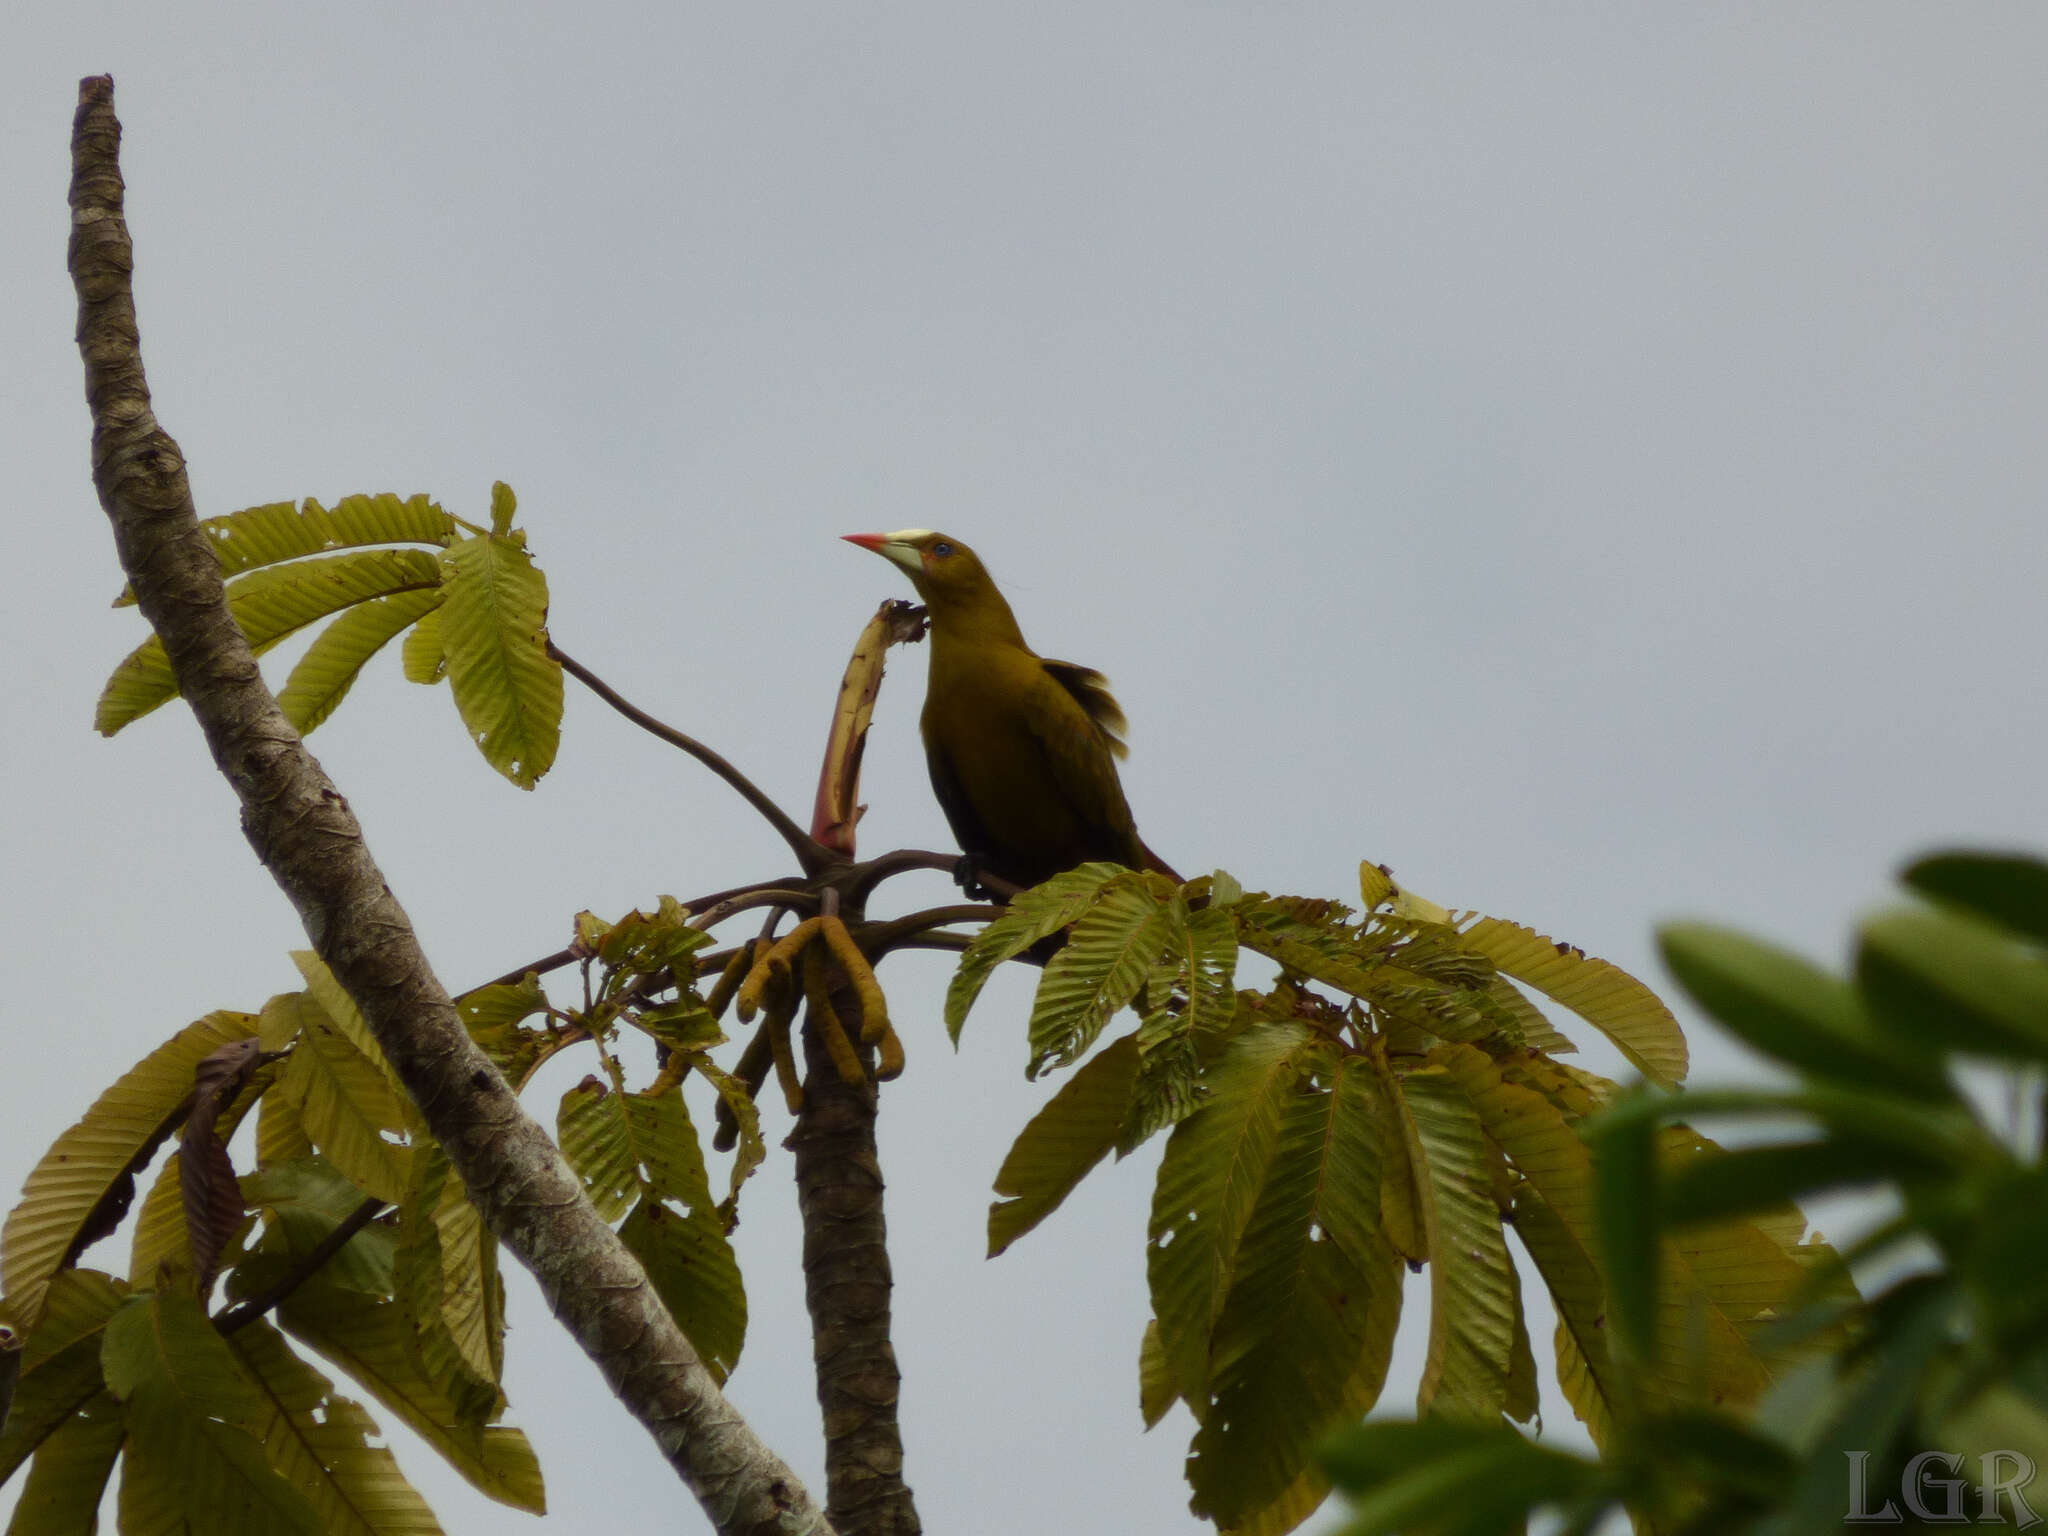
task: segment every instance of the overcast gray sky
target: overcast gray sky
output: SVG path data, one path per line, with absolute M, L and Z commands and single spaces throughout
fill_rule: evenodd
M 13 513 L 0 764 L 9 1015 L 0 1176 L 9 1187 L 110 1078 L 189 1018 L 293 988 L 294 915 L 252 859 L 189 716 L 170 708 L 109 743 L 88 727 L 102 677 L 139 636 L 93 496 L 64 251 L 68 129 L 79 75 L 116 75 L 150 381 L 207 513 L 298 496 L 421 490 L 474 517 L 504 477 L 552 583 L 555 638 L 646 707 L 711 740 L 801 812 L 846 650 L 896 575 L 833 535 L 921 524 L 977 545 L 1039 648 L 1110 672 L 1133 722 L 1126 784 L 1146 838 L 1185 871 L 1224 866 L 1255 888 L 1346 895 L 1365 856 L 1441 902 L 1518 918 L 1662 982 L 1650 928 L 1676 914 L 1733 919 L 1832 959 L 1905 853 L 1951 840 L 2042 846 L 2048 366 L 2048 11 L 2034 4 L 1572 5 L 1110 3 L 702 6 L 588 2 L 574 7 L 41 4 L 14 17 L 0 52 L 0 437 Z M 1094 1179 L 1049 1225 L 993 1264 L 980 1259 L 989 1180 L 1044 1088 L 1022 1080 L 1024 979 L 993 987 L 955 1056 L 937 1019 L 944 962 L 908 956 L 885 971 L 911 1062 L 884 1102 L 909 1477 L 932 1531 L 1182 1531 L 1185 1418 L 1141 1435 L 1134 1383 L 1152 1150 Z M 494 778 L 467 745 L 444 692 L 409 688 L 391 657 L 315 739 L 448 982 L 464 987 L 564 943 L 570 919 L 782 872 L 778 845 L 721 786 L 572 688 L 559 766 L 531 797 Z M 518 1282 L 508 1390 L 550 1476 L 555 1532 L 703 1527 L 664 1467 Z M 752 1185 L 739 1238 L 753 1312 L 734 1397 L 802 1471 L 820 1464 L 786 1156 Z M 914 739 L 922 657 L 891 674 L 867 758 L 865 848 L 947 845 Z M 451 1534 L 525 1528 L 400 1442 Z M 1699 1031 L 1696 1080 L 1750 1072 L 1738 1051 Z M 1413 1402 L 1412 1329 L 1385 1401 Z M 534 1092 L 544 1120 L 582 1063 Z

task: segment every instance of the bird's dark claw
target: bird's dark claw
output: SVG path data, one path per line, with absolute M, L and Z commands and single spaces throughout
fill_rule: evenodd
M 973 900 L 996 901 L 1001 899 L 993 890 L 981 883 L 979 861 L 974 853 L 965 853 L 953 867 L 953 878 L 967 896 Z

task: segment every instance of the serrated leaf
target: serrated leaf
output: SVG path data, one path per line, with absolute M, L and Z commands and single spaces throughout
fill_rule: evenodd
M 736 1363 L 744 1341 L 747 1317 L 745 1291 L 717 1209 L 707 1203 L 685 1215 L 650 1195 L 643 1198 L 620 1228 L 620 1238 L 642 1263 L 655 1290 L 717 1380 L 723 1383 Z
M 988 1257 L 996 1256 L 1057 1209 L 1071 1191 L 1115 1147 L 1138 1071 L 1139 1053 L 1135 1036 L 1124 1036 L 1091 1057 L 1032 1118 L 1014 1142 L 995 1179 L 994 1190 L 1000 1198 L 990 1205 L 988 1220 Z
M 330 1381 L 293 1351 L 281 1335 L 260 1318 L 228 1337 L 229 1348 L 264 1397 L 270 1418 L 263 1437 L 272 1466 L 312 1503 L 323 1531 L 333 1536 L 437 1536 L 441 1529 L 425 1502 L 405 1478 L 387 1447 L 369 1443 L 379 1431 L 358 1403 L 335 1392 Z
M 402 670 L 407 682 L 430 686 L 441 682 L 447 674 L 447 662 L 442 636 L 439 603 L 422 615 L 407 634 L 401 650 Z
M 740 1189 L 753 1172 L 765 1161 L 766 1151 L 760 1129 L 758 1106 L 745 1084 L 701 1052 L 687 1054 L 690 1065 L 710 1082 L 732 1114 L 737 1140 L 727 1197 L 719 1206 L 729 1232 L 737 1219 L 736 1207 Z
M 1176 900 L 1165 901 L 1139 881 L 1110 888 L 1074 924 L 1066 945 L 1046 966 L 1035 997 L 1029 1027 L 1031 1058 L 1026 1075 L 1036 1078 L 1047 1066 L 1069 1065 L 1091 1046 L 1110 1017 L 1134 998 L 1166 950 L 1177 941 Z
M 231 611 L 258 657 L 303 628 L 332 613 L 381 596 L 436 587 L 442 578 L 435 557 L 420 551 L 378 549 L 259 569 L 230 582 L 226 591 Z M 159 639 L 153 635 L 119 664 L 101 693 L 94 728 L 109 736 L 177 696 L 177 680 Z
M 561 1044 L 559 1038 L 540 1030 L 520 1026 L 520 1021 L 546 1009 L 549 1001 L 535 973 L 529 972 L 519 982 L 483 987 L 455 999 L 459 1013 L 471 1037 L 516 1092 L 522 1091 L 532 1072 Z
M 1607 1338 L 1614 1330 L 1599 1261 L 1591 1154 L 1565 1113 L 1535 1088 L 1507 1080 L 1502 1067 L 1471 1047 L 1451 1045 L 1433 1051 L 1430 1059 L 1445 1065 L 1524 1181 L 1515 1194 L 1515 1229 L 1541 1271 L 1559 1317 L 1559 1384 L 1598 1444 L 1605 1444 L 1620 1380 Z M 1801 1266 L 1755 1226 L 1737 1223 L 1686 1231 L 1660 1244 L 1661 1280 L 1655 1313 L 1654 1375 L 1638 1381 L 1639 1391 L 1664 1401 L 1709 1402 L 1733 1408 L 1748 1403 L 1770 1382 L 1771 1364 L 1750 1341 L 1771 1307 L 1787 1303 L 1803 1277 Z M 1685 1103 L 1710 1101 L 1690 1094 Z
M 125 1413 L 111 1394 L 99 1390 L 38 1446 L 8 1528 L 8 1536 L 74 1536 L 95 1531 L 97 1514 L 126 1433 Z
M 595 1076 L 588 1076 L 565 1092 L 558 1107 L 557 1136 L 562 1155 L 579 1178 L 602 1219 L 613 1223 L 625 1214 L 639 1194 L 639 1176 L 624 1114 L 617 1095 Z
M 292 951 L 290 957 L 307 984 L 307 995 L 327 1021 L 342 1032 L 359 1053 L 375 1065 L 389 1084 L 402 1109 L 409 1107 L 407 1092 L 395 1069 L 389 1062 L 368 1023 L 346 990 L 314 951 Z
M 195 1299 L 174 1292 L 132 1296 L 108 1322 L 102 1356 L 109 1388 L 125 1402 L 128 1437 L 122 1462 L 120 1506 L 123 1533 L 202 1530 L 222 1536 L 268 1536 L 281 1530 L 319 1536 L 322 1524 L 307 1498 L 271 1468 L 260 1437 L 267 1418 L 261 1397 Z
M 403 1421 L 479 1491 L 503 1503 L 536 1514 L 545 1513 L 545 1493 L 539 1465 L 523 1433 L 510 1427 L 488 1427 L 459 1412 L 419 1369 L 408 1346 L 409 1327 L 404 1307 L 322 1285 L 317 1277 L 285 1298 L 278 1311 L 285 1330 L 330 1361 Z
M 1478 1113 L 1444 1070 L 1426 1067 L 1394 1077 L 1408 1159 L 1413 1169 L 1430 1265 L 1432 1308 L 1428 1347 L 1416 1411 L 1487 1423 L 1496 1422 L 1507 1405 L 1509 1368 L 1518 1314 L 1513 1268 L 1492 1194 L 1492 1164 Z
M 225 577 L 291 559 L 369 545 L 419 543 L 443 546 L 457 532 L 454 520 L 422 493 L 403 500 L 391 493 L 346 496 L 331 512 L 309 497 L 302 509 L 290 501 L 268 504 L 202 520 L 200 525 Z M 124 589 L 115 606 L 133 605 L 132 590 Z
M 1113 864 L 1099 862 L 1080 865 L 1017 895 L 1003 913 L 977 933 L 962 957 L 948 990 L 944 1014 L 949 1037 L 956 1046 L 967 1015 L 995 967 L 1029 949 L 1032 945 L 1069 925 L 1098 900 L 1107 884 L 1132 880 L 1131 872 Z
M 1281 1494 L 1263 1508 L 1245 1515 L 1231 1525 L 1219 1529 L 1219 1536 L 1284 1536 L 1297 1528 L 1325 1504 L 1330 1491 L 1330 1484 L 1320 1465 L 1311 1464 L 1305 1468 Z
M 0 1443 L 0 1483 L 4 1483 L 24 1462 L 101 1394 L 105 1385 L 101 1357 L 104 1328 L 126 1296 L 125 1284 L 97 1271 L 69 1271 L 59 1275 L 48 1288 L 42 1320 L 28 1335 L 21 1353 L 20 1372 Z
M 1334 1425 L 1362 1414 L 1376 1401 L 1384 1381 L 1402 1300 L 1401 1263 L 1379 1233 L 1380 1100 L 1367 1059 L 1353 1054 L 1318 1059 L 1280 1105 L 1275 1151 L 1245 1230 L 1230 1290 L 1217 1317 L 1211 1344 L 1210 1398 L 1188 1462 L 1195 1508 L 1230 1529 L 1282 1499 L 1310 1465 L 1315 1447 Z
M 1144 1425 L 1148 1431 L 1156 1427 L 1179 1398 L 1166 1362 L 1156 1319 L 1148 1319 L 1141 1342 L 1139 1365 L 1140 1389 L 1140 1410 Z
M 275 1090 L 290 1100 L 307 1135 L 331 1163 L 367 1193 L 394 1205 L 404 1198 L 409 1182 L 415 1150 L 393 1139 L 406 1128 L 406 1115 L 384 1074 L 325 1015 L 308 1008 L 305 1027 Z
M 366 601 L 340 615 L 317 636 L 287 678 L 276 699 L 287 718 L 304 736 L 324 722 L 347 694 L 365 664 L 395 636 L 438 608 L 444 596 L 437 589 L 408 592 Z
M 45 1154 L 24 1184 L 23 1195 L 0 1231 L 0 1289 L 8 1297 L 17 1326 L 33 1329 L 50 1279 L 91 1241 L 114 1230 L 132 1197 L 134 1171 L 144 1164 L 174 1127 L 200 1061 L 223 1044 L 254 1035 L 257 1020 L 252 1015 L 220 1011 L 192 1023 L 122 1076 Z
M 546 651 L 547 588 L 545 578 L 526 550 L 509 537 L 488 536 L 459 540 L 441 555 L 447 599 L 440 611 L 450 685 L 466 729 L 489 763 L 514 783 L 529 790 L 552 764 L 558 746 L 563 700 L 562 672 Z
M 1643 984 L 1619 968 L 1520 925 L 1496 918 L 1480 917 L 1461 928 L 1461 942 L 1489 958 L 1504 973 L 1544 994 L 1599 1028 L 1646 1077 L 1662 1086 L 1671 1087 L 1685 1078 L 1688 1061 L 1685 1039 L 1669 1009 Z
M 402 1204 L 394 1281 L 395 1297 L 407 1307 L 412 1323 L 412 1341 L 421 1370 L 461 1412 L 482 1423 L 502 1413 L 503 1293 L 496 1263 L 496 1244 L 437 1144 L 424 1143 L 415 1157 L 415 1175 Z
M 1177 1391 L 1200 1419 L 1208 1408 L 1211 1333 L 1238 1268 L 1245 1231 L 1277 1153 L 1283 1112 L 1305 1072 L 1328 1057 L 1328 1045 L 1300 1025 L 1282 1024 L 1240 1035 L 1206 1077 L 1210 1097 L 1170 1137 L 1155 1186 L 1148 1238 L 1148 1282 L 1163 1349 Z

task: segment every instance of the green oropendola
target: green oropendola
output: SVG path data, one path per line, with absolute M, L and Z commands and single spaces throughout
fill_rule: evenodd
M 1114 763 L 1126 754 L 1125 719 L 1100 672 L 1040 656 L 1027 645 L 1009 606 L 972 550 L 956 539 L 930 530 L 910 529 L 892 533 L 847 535 L 846 539 L 891 561 L 906 571 L 928 611 L 931 649 L 927 695 L 920 722 L 933 789 L 968 862 L 963 879 L 984 871 L 1026 888 L 1085 861 L 1104 860 L 1180 878 L 1139 839 Z

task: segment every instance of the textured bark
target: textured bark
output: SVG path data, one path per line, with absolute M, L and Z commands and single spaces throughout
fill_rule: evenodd
M 807 1016 L 803 1030 L 806 1076 L 804 1109 L 792 1139 L 804 1237 L 803 1253 L 817 1383 L 826 1440 L 827 1508 L 835 1528 L 847 1536 L 914 1536 L 922 1530 L 909 1489 L 902 1480 L 903 1452 L 898 1420 L 899 1371 L 891 1340 L 891 1275 L 875 1129 L 877 1092 L 873 1083 L 844 1083 L 819 1036 L 819 1021 Z M 829 994 L 841 1019 L 859 1019 L 859 1003 L 835 965 Z M 859 1053 L 872 1072 L 873 1050 L 862 1047 Z
M 555 1313 L 591 1357 L 623 1404 L 645 1426 L 720 1533 L 830 1532 L 809 1493 L 730 1406 L 617 1237 L 597 1215 L 553 1145 L 471 1041 L 371 856 L 351 810 L 278 709 L 227 606 L 219 567 L 198 525 L 180 450 L 154 419 L 141 363 L 110 78 L 83 80 L 73 136 L 71 269 L 80 304 L 78 335 L 92 416 L 94 481 L 142 611 L 160 636 L 217 764 L 240 798 L 244 834 L 297 909 L 314 947 L 354 999 L 493 1231 L 534 1274 Z

